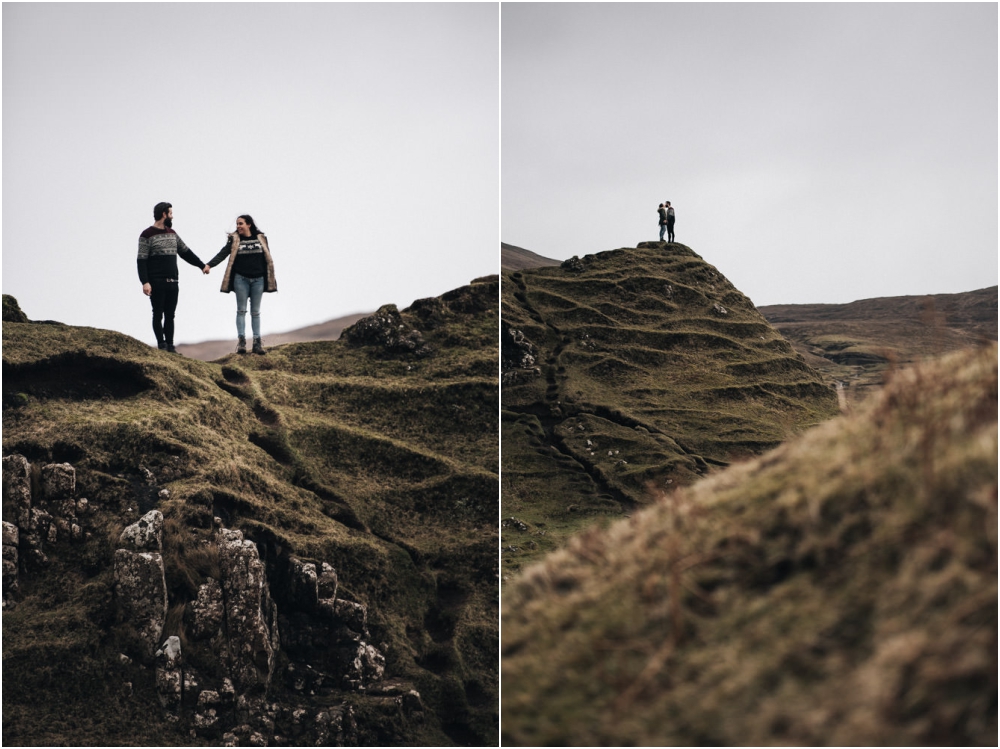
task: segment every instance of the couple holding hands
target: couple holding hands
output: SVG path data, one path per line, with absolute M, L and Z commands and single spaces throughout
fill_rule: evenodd
M 253 339 L 252 350 L 255 354 L 265 355 L 260 332 L 260 306 L 263 293 L 277 291 L 274 269 L 266 237 L 257 227 L 249 214 L 240 215 L 236 221 L 236 231 L 228 235 L 226 244 L 207 264 L 202 262 L 174 231 L 171 203 L 161 202 L 154 207 L 154 224 L 140 234 L 137 260 L 138 272 L 143 291 L 151 300 L 153 315 L 153 329 L 159 349 L 174 353 L 174 317 L 178 299 L 179 285 L 177 261 L 178 255 L 191 265 L 201 268 L 204 275 L 228 257 L 221 288 L 222 293 L 235 292 L 237 304 L 236 324 L 238 339 L 236 353 L 246 354 L 245 318 L 249 299 Z

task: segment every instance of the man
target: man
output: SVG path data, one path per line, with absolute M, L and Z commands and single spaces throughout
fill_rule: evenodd
M 668 237 L 668 243 L 674 243 L 674 233 L 675 213 L 669 201 L 665 201 L 664 205 L 666 210 L 666 226 Z M 662 230 L 661 232 L 661 241 L 662 239 Z
M 137 266 L 143 293 L 150 298 L 153 312 L 153 329 L 159 349 L 172 353 L 177 353 L 174 344 L 174 316 L 178 298 L 179 286 L 177 259 L 178 254 L 187 262 L 202 269 L 204 274 L 210 273 L 210 267 L 202 262 L 172 229 L 172 205 L 162 201 L 154 207 L 154 224 L 140 234 L 138 247 Z
M 667 225 L 667 212 L 664 203 L 661 203 L 658 208 L 660 232 L 659 237 L 659 241 L 663 242 L 664 235 Z

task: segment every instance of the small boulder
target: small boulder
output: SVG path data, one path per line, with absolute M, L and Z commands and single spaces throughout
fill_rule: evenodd
M 156 660 L 155 685 L 158 697 L 163 707 L 175 715 L 180 708 L 182 692 L 181 649 L 180 639 L 176 636 L 171 636 L 155 654 Z
M 317 585 L 318 589 L 318 598 L 332 600 L 336 599 L 338 587 L 338 576 L 334 568 L 326 562 L 322 563 Z
M 222 626 L 225 609 L 223 599 L 222 589 L 218 581 L 210 578 L 200 586 L 196 600 L 188 607 L 189 627 L 189 635 L 196 640 L 212 638 L 219 632 Z
M 315 608 L 319 599 L 318 586 L 318 576 L 315 563 L 306 563 L 296 557 L 290 557 L 288 570 L 286 591 L 287 601 L 296 609 L 307 612 L 312 612 Z
M 32 503 L 30 471 L 30 464 L 24 456 L 17 454 L 3 457 L 2 462 L 3 466 L 2 489 L 4 516 L 11 519 L 22 528 L 27 528 L 30 522 Z
M 49 464 L 42 467 L 41 472 L 41 486 L 43 496 L 48 500 L 71 499 L 75 492 L 75 468 L 67 462 L 60 464 Z
M 135 551 L 162 551 L 162 541 L 163 515 L 157 510 L 151 510 L 134 523 L 125 528 L 119 538 L 119 544 Z
M 13 524 L 3 521 L 2 526 L 2 570 L 3 602 L 5 606 L 18 592 L 18 561 L 19 529 Z
M 20 308 L 17 300 L 13 295 L 2 294 L 2 321 L 16 323 L 28 323 L 29 320 L 24 312 Z
M 408 327 L 404 322 L 396 306 L 392 304 L 382 306 L 376 313 L 358 321 L 342 332 L 341 339 L 351 346 L 375 346 L 389 353 L 411 353 L 419 357 L 429 356 L 432 352 L 423 341 L 422 334 L 414 328 Z
M 119 606 L 125 616 L 134 626 L 145 646 L 146 655 L 152 655 L 156 650 L 164 627 L 167 608 L 167 594 L 162 554 L 153 552 L 138 552 L 127 549 L 117 549 L 114 556 L 114 570 L 115 588 Z

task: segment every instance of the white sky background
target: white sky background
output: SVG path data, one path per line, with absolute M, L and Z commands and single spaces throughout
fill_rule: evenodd
M 263 335 L 281 332 L 395 302 L 402 309 L 416 299 L 440 294 L 498 270 L 499 196 L 499 20 L 495 4 L 3 4 L 3 292 L 14 295 L 29 318 L 118 330 L 152 344 L 149 301 L 141 292 L 135 261 L 139 233 L 153 223 L 152 207 L 161 200 L 174 204 L 174 229 L 204 262 L 215 256 L 239 214 L 249 213 L 269 238 L 280 290 L 262 301 Z M 208 276 L 179 259 L 181 290 L 176 322 L 177 343 L 235 337 L 235 295 L 219 293 L 224 262 Z
M 502 8 L 502 240 L 558 260 L 658 239 L 656 206 L 669 199 L 677 212 L 676 238 L 714 265 L 757 304 L 843 302 L 870 297 L 967 291 L 998 284 L 997 4 L 887 4 L 503 4 Z

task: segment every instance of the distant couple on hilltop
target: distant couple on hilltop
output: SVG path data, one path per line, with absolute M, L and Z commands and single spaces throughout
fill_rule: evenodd
M 260 306 L 263 293 L 277 291 L 274 269 L 266 237 L 257 227 L 249 214 L 240 215 L 236 221 L 236 231 L 228 234 L 226 244 L 207 264 L 202 262 L 172 228 L 173 216 L 171 203 L 161 202 L 154 207 L 154 224 L 139 234 L 137 265 L 143 293 L 150 298 L 153 317 L 152 325 L 159 349 L 178 354 L 174 345 L 174 319 L 179 293 L 177 255 L 206 274 L 228 256 L 228 261 L 220 290 L 224 293 L 235 291 L 237 306 L 236 324 L 238 339 L 236 353 L 246 354 L 245 319 L 248 299 L 250 304 L 253 339 L 252 350 L 255 354 L 265 355 L 260 330 Z
M 666 201 L 660 204 L 658 210 L 660 231 L 659 238 L 662 242 L 666 231 L 668 235 L 668 242 L 674 242 L 674 233 L 675 213 L 670 201 Z

